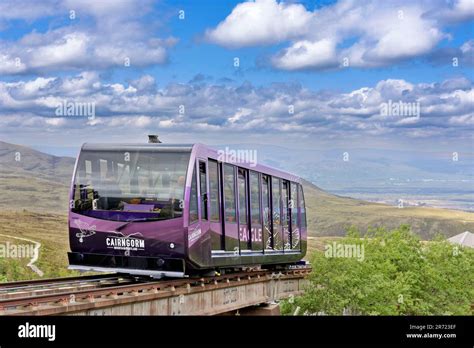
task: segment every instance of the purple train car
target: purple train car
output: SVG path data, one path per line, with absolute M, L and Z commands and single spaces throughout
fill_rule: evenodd
M 221 153 L 202 144 L 182 145 L 148 143 L 150 144 L 84 144 L 77 159 L 70 195 L 69 232 L 71 252 L 68 253 L 70 269 L 124 273 L 157 277 L 181 277 L 186 275 L 255 266 L 269 268 L 298 263 L 306 254 L 307 226 L 303 190 L 300 178 L 276 169 L 234 158 L 228 161 L 221 159 Z

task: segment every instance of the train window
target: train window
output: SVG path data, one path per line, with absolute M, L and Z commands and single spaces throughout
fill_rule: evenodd
M 301 213 L 301 226 L 302 228 L 306 228 L 307 227 L 306 214 L 305 203 L 303 193 L 302 185 L 299 185 L 299 205 Z
M 250 186 L 251 198 L 250 196 L 251 202 L 251 221 L 252 225 L 261 225 L 260 197 L 259 193 L 260 189 L 258 177 L 258 173 L 254 172 L 250 172 Z
M 197 184 L 196 171 L 194 168 L 193 172 L 191 188 L 190 195 L 189 219 L 189 222 L 192 223 L 198 220 L 198 203 Z
M 289 211 L 288 207 L 289 199 L 289 182 L 285 180 L 282 180 L 282 205 L 281 220 L 283 228 L 283 232 L 284 246 L 285 249 L 290 249 L 291 247 L 289 224 Z
M 85 160 L 85 173 L 88 178 L 90 178 L 90 177 L 92 173 L 92 164 L 90 160 Z
M 298 227 L 297 218 L 298 214 L 297 205 L 297 186 L 295 183 L 291 183 L 291 198 L 289 203 L 289 207 L 291 210 L 291 227 L 294 232 Z
M 238 168 L 238 176 L 239 198 L 239 220 L 240 224 L 247 224 L 247 207 L 246 176 L 246 171 L 243 169 Z
M 275 225 L 279 225 L 281 224 L 280 215 L 281 217 L 280 210 L 280 179 L 273 177 L 272 180 L 272 206 L 273 224 Z
M 226 222 L 236 222 L 236 210 L 235 195 L 235 191 L 234 180 L 235 182 L 234 166 L 225 163 L 224 168 L 224 190 L 225 212 L 225 218 Z
M 278 178 L 272 177 L 272 207 L 273 227 L 274 249 L 282 249 L 281 228 L 281 211 L 280 204 L 281 200 L 280 185 L 280 179 Z
M 99 159 L 100 177 L 101 180 L 105 180 L 108 174 L 108 171 L 107 160 Z
M 291 213 L 290 212 L 291 218 L 291 234 L 290 232 L 291 239 L 290 241 L 291 245 L 291 249 L 300 249 L 300 231 L 298 227 L 298 203 L 297 184 L 292 182 L 290 186 L 290 193 L 291 197 L 289 202 L 289 206 Z
M 289 218 L 288 213 L 288 192 L 289 194 L 288 186 L 288 182 L 284 180 L 282 182 L 282 216 L 281 221 L 282 219 L 282 224 L 284 227 L 288 227 Z
M 199 161 L 200 188 L 201 208 L 201 219 L 206 220 L 208 220 L 208 208 L 207 201 L 208 203 L 207 188 L 206 167 L 206 163 L 202 161 Z
M 272 249 L 273 247 L 272 237 L 271 230 L 271 218 L 270 199 L 269 176 L 265 175 L 262 175 L 262 204 L 263 218 L 264 230 L 263 228 L 264 237 L 265 249 Z
M 75 202 L 75 211 L 85 215 L 99 215 L 105 219 L 110 219 L 119 221 L 139 218 L 149 220 L 162 220 L 182 217 L 182 205 L 184 197 L 186 171 L 189 163 L 189 153 L 140 151 L 131 149 L 125 153 L 118 151 L 82 151 L 78 160 L 77 170 L 74 183 L 81 191 Z M 128 212 L 125 214 L 109 214 L 104 211 L 115 211 Z
M 210 219 L 213 221 L 220 221 L 219 202 L 219 184 L 218 165 L 216 161 L 210 160 L 208 161 L 209 177 L 210 211 Z

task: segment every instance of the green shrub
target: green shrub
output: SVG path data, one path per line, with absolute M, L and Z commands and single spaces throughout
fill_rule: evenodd
M 382 228 L 368 230 L 362 237 L 354 227 L 350 229 L 347 236 L 337 242 L 342 245 L 357 245 L 363 252 L 363 260 L 353 257 L 328 257 L 324 251 L 316 251 L 311 258 L 313 270 L 309 278 L 309 284 L 303 296 L 282 302 L 281 311 L 285 314 L 311 314 L 322 313 L 330 315 L 341 315 L 345 311 L 351 314 L 372 315 L 472 315 L 471 306 L 474 302 L 474 249 L 454 245 L 442 239 L 428 242 L 423 242 L 411 232 L 409 226 L 403 225 L 389 232 Z

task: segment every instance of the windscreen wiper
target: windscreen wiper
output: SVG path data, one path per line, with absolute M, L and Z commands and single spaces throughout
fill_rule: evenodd
M 114 230 L 119 231 L 120 231 L 128 225 L 133 222 L 139 222 L 154 221 L 161 220 L 158 218 L 142 218 L 138 219 L 134 219 L 126 221 L 125 223 L 119 226 Z

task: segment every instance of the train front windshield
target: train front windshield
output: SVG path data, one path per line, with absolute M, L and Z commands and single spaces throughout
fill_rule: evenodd
M 72 211 L 81 214 L 109 220 L 128 221 L 138 221 L 161 220 L 182 217 L 186 172 L 189 162 L 190 152 L 129 151 L 105 151 L 83 150 L 80 155 L 77 165 L 74 186 L 74 199 Z

